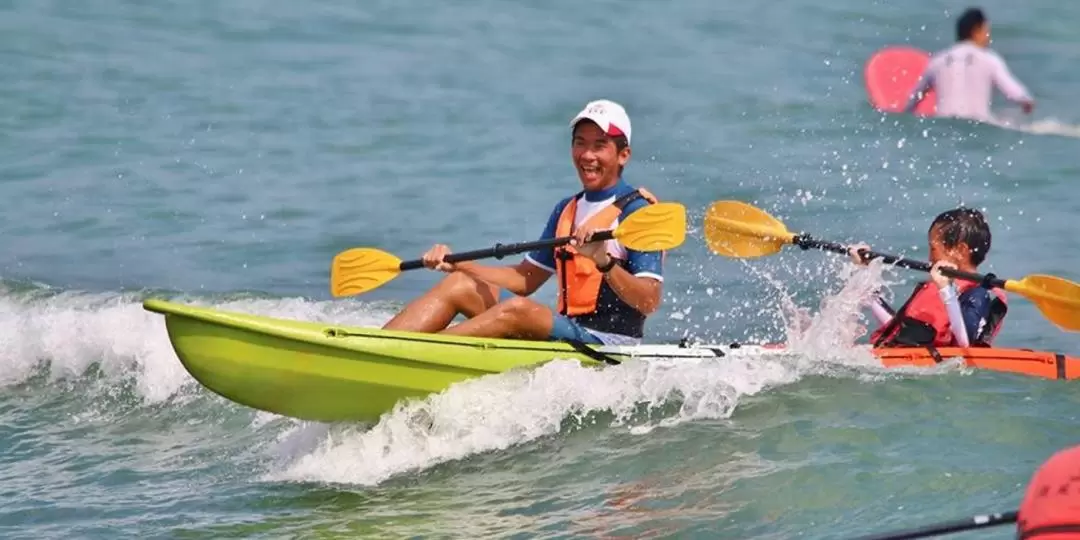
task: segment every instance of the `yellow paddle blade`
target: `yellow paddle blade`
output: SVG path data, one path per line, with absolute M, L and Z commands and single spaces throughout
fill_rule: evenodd
M 684 205 L 673 202 L 661 202 L 645 206 L 629 215 L 626 220 L 620 223 L 613 234 L 624 246 L 639 251 L 655 251 L 672 249 L 684 243 L 686 230 L 686 214 Z
M 751 205 L 738 201 L 717 201 L 706 211 L 704 227 L 706 242 L 710 250 L 717 254 L 737 258 L 752 258 L 778 253 L 785 245 L 793 242 L 795 235 L 787 230 L 784 224 L 767 213 Z
M 331 294 L 335 297 L 339 297 L 360 294 L 372 290 L 393 279 L 400 273 L 399 266 L 401 262 L 395 255 L 377 249 L 369 248 L 352 248 L 339 253 L 333 258 L 331 266 L 330 285 Z
M 1064 330 L 1073 331 L 1080 331 L 1080 284 L 1056 276 L 1046 275 L 1029 275 L 1018 281 L 1014 280 L 1006 280 L 1004 288 L 1008 291 L 1017 293 L 1031 300 L 1044 316 L 1053 323 Z

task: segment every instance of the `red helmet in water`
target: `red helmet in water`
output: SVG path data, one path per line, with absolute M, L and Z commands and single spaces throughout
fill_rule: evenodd
M 1017 538 L 1024 540 L 1080 540 L 1080 445 L 1054 453 L 1036 472 L 1029 483 L 1018 512 Z

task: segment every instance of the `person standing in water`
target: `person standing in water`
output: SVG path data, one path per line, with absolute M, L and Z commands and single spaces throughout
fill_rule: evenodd
M 937 94 L 937 116 L 956 117 L 982 121 L 993 121 L 990 111 L 992 90 L 995 86 L 1010 100 L 1020 103 L 1025 113 L 1030 114 L 1034 106 L 1034 100 L 1026 88 L 1012 75 L 1003 59 L 989 48 L 991 40 L 990 23 L 980 8 L 968 8 L 956 22 L 957 43 L 933 56 L 910 97 L 904 112 L 912 112 L 931 87 Z

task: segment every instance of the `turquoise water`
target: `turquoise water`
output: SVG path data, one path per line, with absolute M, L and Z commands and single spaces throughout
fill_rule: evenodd
M 1046 272 L 1078 281 L 1075 183 L 1080 132 L 1077 20 L 1080 8 L 1067 3 L 986 1 L 997 48 L 1039 100 L 1034 116 L 1015 129 L 877 114 L 865 105 L 860 66 L 881 45 L 907 42 L 929 50 L 947 45 L 960 4 L 919 1 L 752 4 L 613 2 L 535 4 L 379 2 L 0 2 L 0 535 L 6 538 L 225 537 L 592 537 L 604 535 L 748 538 L 839 538 L 1014 508 L 1034 467 L 1056 450 L 1078 442 L 1077 394 L 1068 383 L 947 367 L 883 372 L 840 346 L 859 323 L 843 307 L 877 279 L 872 273 L 848 277 L 842 258 L 794 249 L 767 259 L 739 261 L 711 256 L 701 239 L 700 216 L 714 199 L 739 199 L 764 207 L 792 228 L 836 241 L 867 241 L 879 250 L 925 258 L 925 229 L 933 215 L 961 202 L 985 209 L 993 223 L 994 245 L 985 268 L 1007 278 Z M 201 388 L 176 361 L 159 317 L 141 310 L 141 298 L 159 296 L 290 318 L 377 326 L 439 277 L 430 272 L 411 272 L 360 298 L 331 300 L 327 283 L 330 258 L 346 247 L 371 245 L 410 259 L 437 241 L 461 250 L 535 238 L 556 201 L 579 187 L 569 159 L 567 123 L 586 101 L 604 97 L 622 102 L 633 119 L 635 145 L 626 179 L 689 208 L 692 234 L 668 259 L 664 306 L 648 323 L 650 341 L 802 340 L 803 360 L 671 365 L 644 362 L 594 372 L 560 360 L 529 373 L 483 379 L 391 413 L 375 426 L 323 426 L 262 414 L 225 401 Z M 1080 353 L 1080 340 L 1046 322 L 1028 302 L 1014 296 L 1002 345 Z M 815 316 L 810 334 L 786 331 L 785 301 Z M 922 274 L 886 273 L 901 297 Z M 436 419 L 434 431 L 412 423 L 417 410 Z M 969 537 L 1009 538 L 1007 527 Z M 1021 118 L 1007 103 L 997 104 L 1002 116 Z M 553 301 L 551 284 L 537 294 Z

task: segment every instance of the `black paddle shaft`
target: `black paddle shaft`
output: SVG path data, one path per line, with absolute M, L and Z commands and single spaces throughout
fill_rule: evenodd
M 1000 513 L 985 515 L 978 515 L 964 519 L 941 523 L 916 529 L 872 536 L 861 537 L 857 540 L 907 540 L 954 533 L 964 531 L 997 526 L 1016 522 L 1019 514 L 1015 511 Z
M 870 251 L 860 251 L 863 260 L 868 261 L 875 258 L 881 258 L 885 263 L 919 271 L 929 272 L 933 266 L 929 263 Z M 947 268 L 940 269 L 944 275 L 957 279 L 978 282 L 989 288 L 1001 288 L 1005 287 L 1005 281 L 991 274 L 986 275 Z M 849 247 L 838 243 L 818 240 L 804 234 L 795 237 L 793 243 L 805 250 L 814 248 L 847 255 Z
M 572 236 L 566 236 L 548 239 L 504 245 L 499 243 L 490 248 L 448 254 L 443 260 L 448 263 L 453 263 L 488 258 L 500 259 L 508 255 L 513 255 L 528 252 L 539 248 L 558 247 L 570 243 Z M 421 259 L 400 262 L 399 267 L 400 271 L 419 269 L 425 267 Z M 590 241 L 606 241 L 614 238 L 614 230 L 605 230 L 594 233 Z

